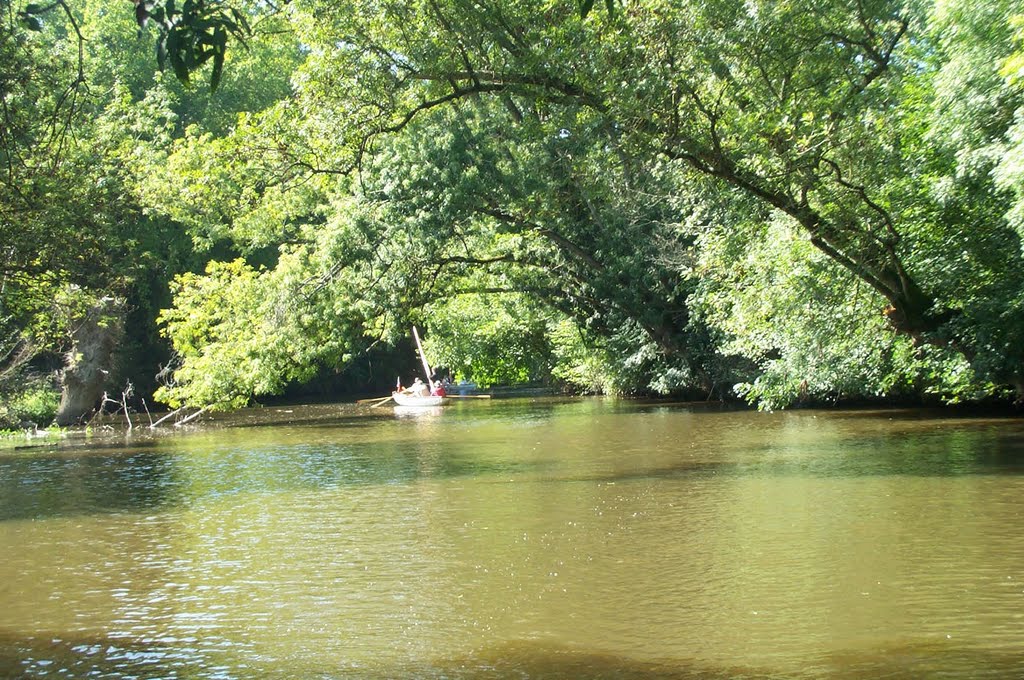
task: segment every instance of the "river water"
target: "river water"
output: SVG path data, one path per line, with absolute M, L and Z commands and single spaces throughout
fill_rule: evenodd
M 600 400 L 466 400 L 431 412 L 338 404 L 245 411 L 186 432 L 100 435 L 47 448 L 0 451 L 0 677 L 211 678 L 1024 678 L 1024 419 L 959 417 L 914 411 L 798 411 L 767 414 L 704 407 Z

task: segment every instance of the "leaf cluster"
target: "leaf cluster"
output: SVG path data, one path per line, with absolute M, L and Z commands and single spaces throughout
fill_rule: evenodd
M 174 0 L 134 0 L 136 21 L 141 29 L 153 25 L 157 31 L 156 58 L 161 71 L 169 64 L 179 80 L 187 85 L 192 74 L 208 63 L 212 63 L 209 82 L 211 90 L 216 90 L 220 84 L 230 37 L 243 46 L 252 33 L 248 19 L 242 11 L 220 0 L 184 0 L 179 3 Z

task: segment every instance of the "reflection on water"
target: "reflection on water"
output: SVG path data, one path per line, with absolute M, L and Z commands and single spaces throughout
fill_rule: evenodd
M 212 428 L 105 449 L 82 443 L 0 458 L 0 676 L 209 677 L 469 678 L 1010 677 L 1024 674 L 1024 537 L 1019 530 L 1024 466 L 1024 424 L 1019 420 L 941 419 L 918 413 L 808 412 L 765 414 L 599 400 L 477 401 L 425 413 L 325 407 L 237 415 Z

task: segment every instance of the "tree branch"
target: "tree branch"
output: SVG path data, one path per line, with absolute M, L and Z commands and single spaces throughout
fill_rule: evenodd
M 588 252 L 575 243 L 549 228 L 538 225 L 517 216 L 512 215 L 496 208 L 485 208 L 478 208 L 477 212 L 487 215 L 504 222 L 515 225 L 525 230 L 534 232 L 548 239 L 557 245 L 562 252 L 571 255 L 596 271 L 603 271 L 606 267 L 599 262 Z

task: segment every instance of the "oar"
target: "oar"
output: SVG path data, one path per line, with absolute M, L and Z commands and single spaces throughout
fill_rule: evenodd
M 380 400 L 372 405 L 371 404 L 371 408 L 375 408 L 383 405 L 389 401 L 393 399 L 393 396 L 389 396 Z
M 389 396 L 376 398 L 370 398 L 357 400 L 355 403 L 358 404 L 362 404 L 376 402 L 384 402 L 393 398 L 390 394 Z

